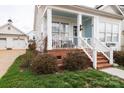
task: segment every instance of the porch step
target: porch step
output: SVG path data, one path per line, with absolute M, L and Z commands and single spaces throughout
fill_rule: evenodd
M 108 59 L 102 56 L 97 56 L 97 60 L 103 60 L 103 59 L 107 60 Z
M 108 67 L 112 67 L 111 63 L 110 65 L 109 62 L 109 61 L 102 53 L 98 52 L 97 55 L 97 69 L 108 68 Z
M 104 63 L 106 64 L 101 64 L 97 65 L 97 69 L 101 69 L 105 68 L 112 67 L 112 65 L 108 63 Z
M 98 59 L 97 64 L 104 64 L 102 63 L 106 64 L 104 63 L 109 63 L 108 60 L 99 60 Z
M 103 54 L 98 52 L 97 55 L 98 56 L 103 56 Z

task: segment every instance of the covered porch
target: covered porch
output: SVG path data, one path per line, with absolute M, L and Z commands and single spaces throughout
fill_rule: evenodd
M 47 24 L 46 23 L 47 28 L 46 26 L 47 32 L 47 50 L 57 49 L 70 48 L 80 48 L 81 44 L 81 42 L 79 38 L 79 37 L 83 37 L 82 38 L 90 43 L 91 38 L 93 38 L 93 23 L 94 25 L 93 20 L 93 16 L 86 15 L 82 14 L 79 14 L 71 12 L 63 11 L 55 9 L 47 9 L 45 16 Z
M 50 54 L 54 55 L 58 58 L 62 58 L 63 56 L 67 54 L 67 52 L 71 50 L 72 51 L 71 49 L 76 50 L 74 49 L 79 49 L 79 51 L 83 51 L 93 63 L 92 64 L 95 69 L 98 68 L 106 67 L 111 66 L 112 63 L 113 65 L 113 52 L 111 49 L 104 45 L 97 39 L 96 34 L 99 28 L 98 27 L 99 22 L 98 17 L 98 16 L 93 15 L 84 13 L 82 12 L 78 13 L 70 11 L 65 11 L 58 8 L 59 9 L 53 8 L 47 8 L 43 18 L 44 18 L 43 23 L 44 23 L 42 32 L 43 31 L 45 31 L 45 35 L 47 38 L 47 42 L 46 47 L 45 47 Z M 101 61 L 102 60 L 100 58 L 105 59 Z M 63 51 L 65 52 L 62 52 Z

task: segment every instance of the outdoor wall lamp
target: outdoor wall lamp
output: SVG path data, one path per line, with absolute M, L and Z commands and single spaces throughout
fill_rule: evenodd
M 84 30 L 83 29 L 83 25 L 80 25 L 80 31 Z

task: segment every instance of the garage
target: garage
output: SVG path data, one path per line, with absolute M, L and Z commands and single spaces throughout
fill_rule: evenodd
M 6 42 L 6 38 L 0 38 L 0 47 L 1 49 L 6 48 L 7 44 Z
M 14 42 L 13 46 L 14 44 L 14 48 L 21 49 L 26 47 L 26 43 L 24 39 L 13 39 L 13 44 Z
M 28 47 L 28 36 L 23 32 L 17 28 L 11 23 L 13 23 L 11 19 L 9 19 L 7 24 L 4 25 L 0 27 L 0 50 L 5 49 L 9 50 L 16 49 L 27 49 Z

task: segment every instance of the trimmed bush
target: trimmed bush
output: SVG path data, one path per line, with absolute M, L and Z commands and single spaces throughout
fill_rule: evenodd
M 36 50 L 36 45 L 35 40 L 34 42 L 28 45 L 29 50 Z
M 48 54 L 38 54 L 33 60 L 31 64 L 31 69 L 34 73 L 39 74 L 47 74 L 54 73 L 57 71 L 56 68 L 57 70 L 56 59 L 57 61 L 56 57 L 53 56 Z
M 67 70 L 74 71 L 75 70 L 79 70 L 88 68 L 90 66 L 90 62 L 88 58 L 84 53 L 80 52 L 71 52 L 67 54 L 67 55 L 63 60 L 64 64 L 64 68 Z
M 115 51 L 114 54 L 114 59 L 115 63 L 120 64 L 118 65 L 124 66 L 124 51 Z
M 22 69 L 26 69 L 30 67 L 31 62 L 36 55 L 37 55 L 37 51 L 35 51 L 27 50 L 26 54 L 22 55 L 22 59 L 21 60 L 22 62 L 20 66 Z

